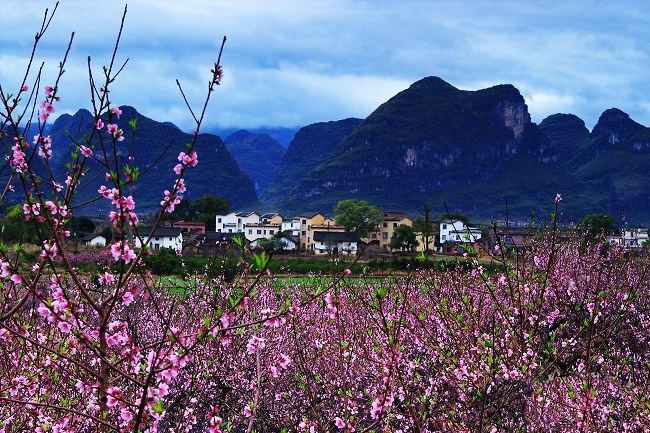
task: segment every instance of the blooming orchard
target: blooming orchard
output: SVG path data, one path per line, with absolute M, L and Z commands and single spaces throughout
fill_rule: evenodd
M 125 137 L 120 108 L 110 100 L 108 89 L 119 72 L 112 58 L 98 89 L 91 75 L 93 126 L 75 147 L 65 182 L 35 170 L 35 161 L 47 162 L 53 155 L 52 138 L 43 136 L 44 124 L 60 99 L 58 85 L 65 59 L 54 84 L 37 91 L 45 98 L 38 103 L 36 92 L 44 77 L 28 68 L 25 78 L 35 76 L 32 94 L 25 80 L 14 97 L 1 88 L 1 138 L 7 149 L 7 183 L 2 199 L 11 191 L 22 192 L 22 213 L 36 234 L 39 253 L 30 255 L 21 247 L 0 246 L 0 433 L 19 432 L 338 432 L 645 432 L 650 430 L 650 279 L 647 259 L 631 257 L 626 250 L 574 240 L 559 241 L 556 228 L 561 195 L 556 196 L 551 230 L 525 250 L 508 255 L 500 244 L 493 268 L 469 255 L 452 271 L 421 271 L 384 279 L 353 275 L 348 269 L 305 280 L 277 278 L 264 270 L 265 259 L 257 256 L 255 273 L 244 259 L 234 281 L 210 272 L 191 275 L 173 289 L 148 273 L 143 258 L 149 249 L 135 249 L 136 237 L 145 245 L 149 233 L 139 233 L 135 195 L 128 191 L 137 178 L 133 165 L 119 166 L 115 154 Z M 109 222 L 119 236 L 101 253 L 71 253 L 68 225 L 75 209 L 74 194 L 84 183 L 84 166 L 97 163 L 106 171 L 106 183 L 97 192 L 97 199 L 110 201 Z M 182 174 L 199 163 L 194 140 L 178 156 L 178 164 L 168 169 L 178 177 L 162 194 L 161 210 L 171 212 L 186 189 Z M 198 133 L 212 92 L 223 76 L 219 58 L 211 72 L 206 100 L 200 113 L 192 112 Z M 95 274 L 78 271 L 83 259 L 99 262 L 103 270 Z M 52 18 L 47 13 L 34 45 L 40 42 Z M 31 108 L 38 112 L 34 125 L 26 114 Z

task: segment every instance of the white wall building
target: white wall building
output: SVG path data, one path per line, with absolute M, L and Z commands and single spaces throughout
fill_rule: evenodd
M 269 239 L 277 234 L 281 231 L 281 224 L 268 224 L 258 223 L 256 224 L 247 224 L 246 228 L 244 233 L 246 238 L 251 242 L 264 238 L 265 239 Z
M 282 221 L 281 226 L 281 231 L 283 232 L 290 231 L 290 235 L 298 238 L 300 235 L 300 229 L 301 223 L 300 218 L 295 218 L 291 220 L 286 220 Z
M 314 231 L 314 252 L 317 254 L 332 254 L 336 248 L 339 254 L 356 254 L 360 240 L 357 233 L 349 232 L 336 232 Z
M 226 215 L 216 215 L 216 231 L 219 233 L 245 233 L 247 224 L 256 224 L 260 223 L 260 215 L 255 212 L 232 212 Z
M 630 229 L 625 229 L 620 236 L 609 236 L 608 239 L 612 244 L 617 245 L 623 245 L 634 248 L 642 247 L 646 242 L 650 242 L 650 240 L 647 228 L 634 228 Z
M 457 242 L 475 242 L 481 238 L 481 231 L 477 228 L 466 226 L 461 220 L 444 220 L 440 222 L 440 244 L 443 244 L 448 241 Z
M 149 240 L 150 247 L 154 250 L 158 250 L 162 248 L 169 248 L 180 251 L 183 246 L 183 242 L 181 228 L 173 227 L 157 227 Z M 138 232 L 144 241 L 146 242 L 152 230 L 152 227 L 138 227 Z M 142 247 L 139 237 L 135 237 L 135 243 L 137 249 Z
M 90 234 L 85 236 L 84 236 L 80 239 L 84 244 L 85 245 L 95 247 L 104 247 L 106 244 L 106 239 L 102 236 L 98 234 Z

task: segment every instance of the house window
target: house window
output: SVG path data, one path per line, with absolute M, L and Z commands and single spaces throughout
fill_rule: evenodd
M 374 233 L 372 233 L 371 236 L 372 239 L 376 239 L 376 234 Z
M 307 223 L 306 219 L 303 219 L 302 222 L 302 224 L 307 224 Z
M 155 250 L 159 250 L 160 249 L 160 245 L 156 243 L 155 245 L 154 243 L 154 248 Z
M 382 235 L 382 239 L 386 240 L 387 238 L 388 240 L 388 234 L 387 232 L 383 232 Z
M 302 236 L 306 236 L 306 231 L 302 231 Z
M 249 229 L 248 232 L 250 234 L 252 234 L 252 229 Z
M 257 234 L 261 234 L 262 233 L 261 229 L 258 229 L 257 232 Z
M 231 233 L 232 233 L 232 229 L 229 229 L 228 232 Z
M 396 228 L 398 225 L 398 223 L 393 223 L 393 228 Z
M 266 230 L 265 231 L 264 229 L 263 234 L 266 235 Z
M 387 228 L 387 223 L 383 223 L 383 227 L 386 228 Z
M 443 230 L 446 230 L 447 228 L 447 224 L 443 224 L 442 227 Z
M 222 232 L 221 229 L 216 230 L 220 233 Z
M 218 223 L 221 223 L 222 221 L 222 219 L 220 218 L 218 218 Z
M 159 241 L 159 237 L 155 237 L 155 240 L 158 241 Z
M 274 230 L 269 230 L 269 234 L 273 235 L 275 232 Z
M 442 235 L 442 239 L 443 241 L 446 240 L 447 236 L 446 235 Z
M 238 225 L 241 225 L 242 221 L 242 219 L 240 218 L 238 218 Z

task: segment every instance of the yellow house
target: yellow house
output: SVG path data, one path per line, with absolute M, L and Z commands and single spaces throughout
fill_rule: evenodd
M 406 216 L 405 212 L 399 211 L 384 211 L 382 222 L 377 226 L 375 230 L 369 232 L 367 237 L 362 240 L 368 243 L 373 243 L 385 249 L 390 249 L 390 242 L 394 231 L 398 226 L 403 225 L 412 226 L 413 220 Z
M 300 232 L 299 236 L 300 244 L 300 249 L 303 251 L 314 251 L 314 234 L 316 231 L 323 232 L 344 232 L 345 228 L 342 226 L 336 225 L 334 219 L 320 212 L 316 212 L 314 213 L 306 213 L 299 216 L 300 222 Z

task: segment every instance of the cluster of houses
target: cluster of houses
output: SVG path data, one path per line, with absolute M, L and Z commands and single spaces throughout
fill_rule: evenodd
M 395 229 L 401 225 L 413 226 L 413 220 L 401 211 L 384 211 L 381 223 L 361 238 L 358 233 L 346 231 L 344 226 L 336 224 L 335 219 L 320 212 L 307 213 L 288 219 L 277 213 L 260 213 L 254 212 L 234 212 L 216 216 L 216 231 L 206 231 L 205 223 L 181 221 L 174 222 L 167 226 L 162 226 L 153 231 L 151 227 L 141 227 L 137 230 L 143 239 L 148 239 L 152 249 L 170 248 L 196 254 L 211 255 L 231 244 L 234 236 L 242 236 L 251 248 L 263 247 L 265 242 L 272 239 L 285 250 L 322 255 L 335 254 L 357 254 L 360 250 L 391 251 L 390 244 Z M 470 244 L 478 251 L 486 251 L 492 245 L 498 244 L 504 247 L 524 247 L 531 239 L 531 230 L 523 227 L 500 227 L 486 239 L 479 228 L 466 225 L 463 221 L 446 219 L 431 222 L 432 229 L 428 241 L 429 249 L 439 253 L 448 254 L 463 253 L 464 245 Z M 624 229 L 619 236 L 609 236 L 610 243 L 634 248 L 644 246 L 648 241 L 648 228 Z M 86 244 L 92 246 L 104 246 L 109 241 L 94 233 L 81 239 Z M 419 233 L 417 251 L 425 250 L 427 241 Z M 140 238 L 135 238 L 136 248 L 142 247 Z

